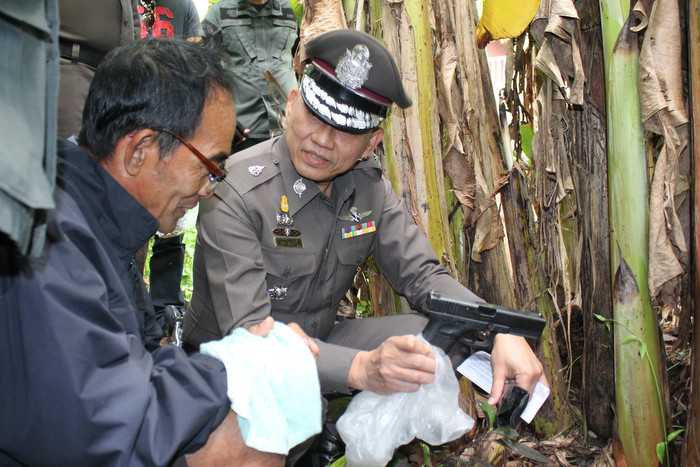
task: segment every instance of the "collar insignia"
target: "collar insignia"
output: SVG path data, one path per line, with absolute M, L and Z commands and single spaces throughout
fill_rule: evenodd
M 369 61 L 370 52 L 367 46 L 363 44 L 358 44 L 353 47 L 352 51 L 346 49 L 345 55 L 340 59 L 336 68 L 336 76 L 340 83 L 349 88 L 356 89 L 363 86 L 368 77 L 368 74 L 373 65 Z
M 296 180 L 293 185 L 293 191 L 301 198 L 303 193 L 305 192 L 307 188 L 303 180 L 301 178 L 297 180 Z
M 352 222 L 358 223 L 362 221 L 362 219 L 366 218 L 372 214 L 372 210 L 361 212 L 353 205 L 349 210 L 349 214 L 341 216 L 339 216 L 339 219 Z
M 254 177 L 258 177 L 262 173 L 265 166 L 257 165 L 253 165 L 248 167 L 248 173 Z

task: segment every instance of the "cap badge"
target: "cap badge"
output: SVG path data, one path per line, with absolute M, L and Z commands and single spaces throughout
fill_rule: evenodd
M 248 173 L 254 177 L 258 177 L 262 173 L 265 166 L 257 165 L 253 165 L 248 167 Z
M 336 68 L 336 75 L 341 84 L 352 89 L 355 89 L 363 86 L 368 77 L 368 74 L 373 65 L 369 61 L 370 53 L 368 47 L 363 44 L 358 44 L 353 47 L 352 51 L 346 49 L 345 55 L 340 59 Z
M 306 191 L 307 188 L 305 184 L 301 178 L 297 180 L 296 180 L 294 184 L 293 185 L 293 191 L 301 198 L 302 194 Z

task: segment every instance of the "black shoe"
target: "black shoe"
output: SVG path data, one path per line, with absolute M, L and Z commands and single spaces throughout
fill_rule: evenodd
M 345 446 L 336 428 L 335 423 L 328 422 L 324 424 L 323 431 L 317 436 L 309 450 L 295 463 L 295 467 L 327 467 L 344 454 Z

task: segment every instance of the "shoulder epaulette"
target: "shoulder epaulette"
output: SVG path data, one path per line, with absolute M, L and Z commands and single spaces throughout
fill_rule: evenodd
M 257 186 L 278 175 L 280 172 L 279 166 L 273 162 L 273 156 L 272 149 L 271 140 L 262 143 L 239 153 L 232 155 L 226 165 L 228 173 L 226 181 L 242 195 L 248 192 Z
M 372 154 L 368 159 L 361 161 L 355 166 L 355 170 L 361 170 L 369 173 L 378 177 L 381 177 L 382 173 L 382 169 L 381 162 L 379 158 L 376 154 Z

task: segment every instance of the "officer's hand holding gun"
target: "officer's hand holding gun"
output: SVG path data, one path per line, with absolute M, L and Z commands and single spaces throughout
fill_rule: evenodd
M 492 355 L 493 382 L 489 404 L 497 404 L 503 395 L 506 380 L 513 379 L 517 386 L 531 392 L 538 380 L 544 380 L 542 366 L 524 338 L 528 338 L 537 341 L 544 327 L 545 321 L 539 314 L 516 311 L 490 304 L 469 302 L 443 296 L 431 290 L 428 300 L 428 310 L 429 322 L 422 335 L 432 344 L 442 348 L 451 358 L 454 365 L 461 363 L 468 354 L 475 350 L 488 349 L 493 345 Z

